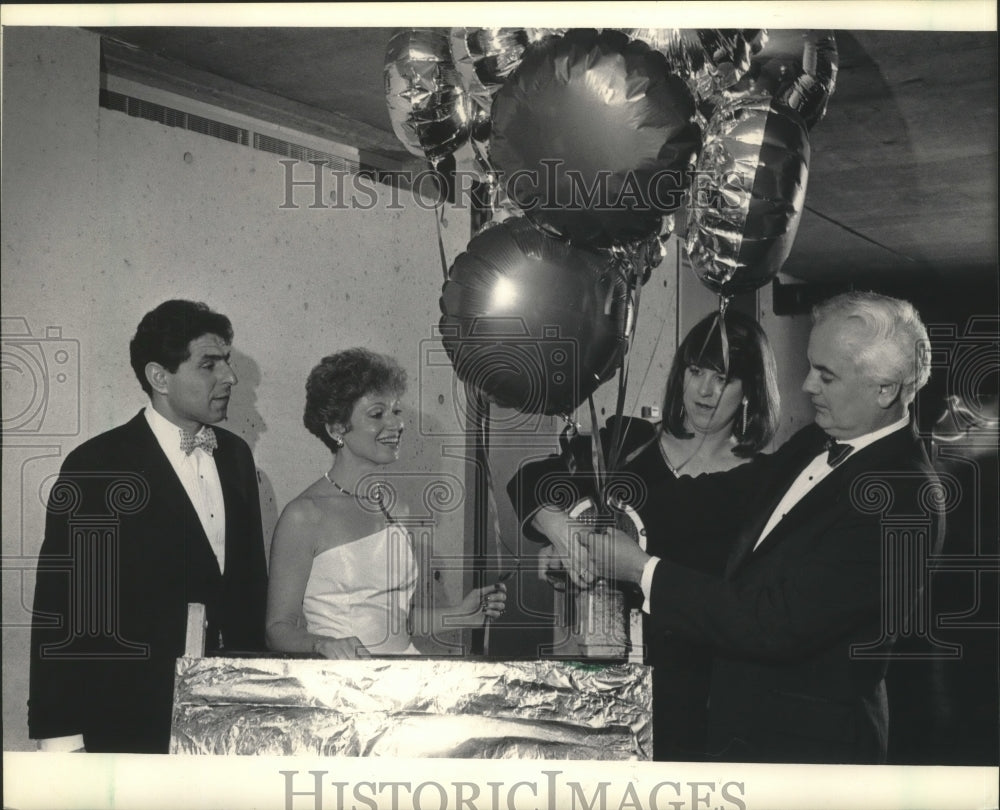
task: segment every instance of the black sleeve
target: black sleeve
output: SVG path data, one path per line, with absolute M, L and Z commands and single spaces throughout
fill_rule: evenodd
M 86 685 L 85 664 L 72 655 L 86 656 L 88 649 L 86 637 L 74 627 L 87 618 L 71 611 L 71 597 L 76 572 L 86 563 L 81 545 L 73 543 L 70 516 L 75 511 L 94 510 L 92 488 L 87 485 L 87 477 L 80 472 L 79 457 L 69 454 L 51 491 L 46 513 L 45 533 L 38 561 L 31 627 L 28 718 L 29 736 L 36 739 L 82 734 L 86 728 Z
M 538 542 L 548 541 L 530 525 L 530 518 L 537 510 L 546 505 L 567 509 L 584 498 L 595 497 L 597 486 L 594 470 L 592 436 L 577 435 L 564 443 L 563 452 L 543 459 L 522 464 L 507 485 L 507 493 L 525 536 Z M 619 467 L 623 467 L 626 456 L 656 436 L 654 426 L 644 420 L 627 418 L 623 423 L 624 442 Z M 611 446 L 615 422 L 612 418 L 601 432 L 601 444 L 605 449 Z M 605 466 L 608 459 L 602 455 Z
M 832 528 L 791 564 L 780 558 L 774 565 L 765 560 L 766 572 L 750 581 L 731 580 L 698 572 L 661 559 L 655 568 L 650 597 L 650 617 L 657 631 L 676 631 L 729 654 L 775 659 L 796 656 L 824 647 L 853 626 L 877 618 L 882 594 L 882 564 L 879 523 L 871 518 L 852 519 Z

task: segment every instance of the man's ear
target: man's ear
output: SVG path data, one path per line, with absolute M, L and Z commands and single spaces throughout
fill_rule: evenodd
M 892 406 L 898 401 L 903 386 L 897 382 L 879 383 L 877 397 L 877 402 L 881 408 L 886 409 Z
M 169 372 L 160 364 L 151 360 L 145 367 L 145 376 L 153 391 L 162 394 L 167 394 L 167 380 Z

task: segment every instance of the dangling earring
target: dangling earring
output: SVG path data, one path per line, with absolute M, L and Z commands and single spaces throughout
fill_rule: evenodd
M 344 445 L 344 441 L 342 437 L 338 435 L 331 434 L 331 438 L 333 442 L 337 448 L 342 448 Z
M 740 435 L 741 438 L 745 436 L 747 428 L 747 421 L 748 401 L 746 396 L 744 396 L 741 403 L 742 407 Z

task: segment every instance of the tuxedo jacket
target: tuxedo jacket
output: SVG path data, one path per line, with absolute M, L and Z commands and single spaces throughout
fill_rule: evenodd
M 36 739 L 83 733 L 87 751 L 166 753 L 169 743 L 175 659 L 184 654 L 188 603 L 199 602 L 207 607 L 206 652 L 265 650 L 266 568 L 255 465 L 247 444 L 230 432 L 214 427 L 219 444 L 214 454 L 225 502 L 225 569 L 222 573 L 194 507 L 141 412 L 129 422 L 85 442 L 66 457 L 50 495 L 34 599 L 28 720 L 30 736 Z
M 663 559 L 656 565 L 650 593 L 650 621 L 656 633 L 677 633 L 710 644 L 715 651 L 709 706 L 709 755 L 729 761 L 878 763 L 885 760 L 889 722 L 884 681 L 892 646 L 899 632 L 912 628 L 914 604 L 927 577 L 927 556 L 940 549 L 944 528 L 933 472 L 924 449 L 910 429 L 901 429 L 853 454 L 799 501 L 754 550 L 754 545 L 774 509 L 796 477 L 821 448 L 823 433 L 812 425 L 797 434 L 762 464 L 755 462 L 728 473 L 679 481 L 678 487 L 716 488 L 719 511 L 735 509 L 744 519 L 722 577 L 705 574 Z

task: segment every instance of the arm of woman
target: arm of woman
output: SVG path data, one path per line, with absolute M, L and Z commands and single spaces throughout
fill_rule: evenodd
M 320 518 L 317 509 L 306 501 L 294 500 L 285 508 L 276 527 L 271 545 L 266 622 L 266 641 L 270 649 L 284 652 L 320 654 L 324 657 L 340 659 L 366 657 L 367 651 L 356 637 L 332 638 L 310 633 L 302 626 L 300 619 L 305 588 L 311 571 L 315 550 L 315 539 Z
M 477 628 L 482 626 L 487 618 L 497 618 L 504 612 L 507 598 L 505 583 L 498 582 L 493 585 L 470 590 L 458 605 L 431 606 L 427 608 L 432 636 L 438 638 L 448 631 L 463 628 Z

